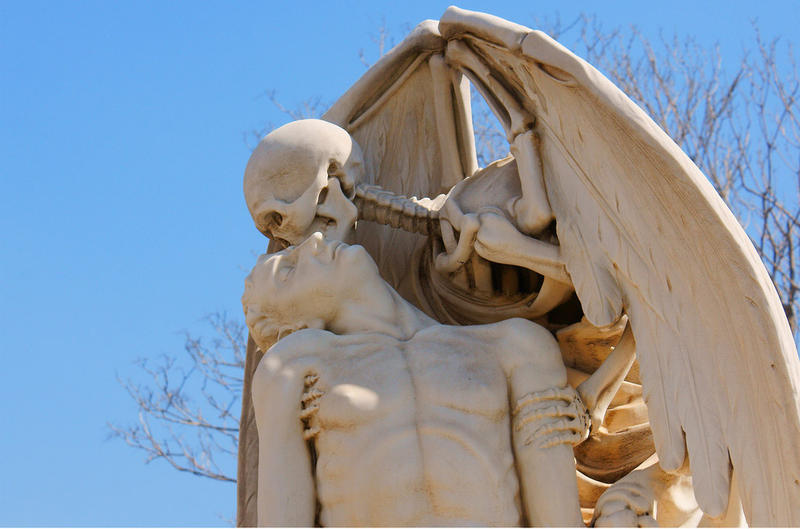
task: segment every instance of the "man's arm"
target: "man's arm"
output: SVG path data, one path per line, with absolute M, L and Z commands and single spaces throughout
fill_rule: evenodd
M 281 347 L 277 344 L 263 357 L 254 374 L 252 394 L 259 439 L 258 482 L 258 526 L 313 526 L 316 512 L 316 496 L 310 456 L 303 434 L 303 426 L 300 417 L 305 375 L 309 374 L 309 369 L 301 362 L 284 363 L 279 352 Z
M 566 371 L 557 342 L 547 330 L 527 320 L 511 319 L 498 325 L 498 342 L 497 355 L 509 381 L 511 407 L 512 441 L 521 484 L 522 497 L 529 523 L 533 526 L 583 526 L 578 497 L 573 450 L 573 444 L 581 437 L 584 417 L 579 417 L 572 399 L 578 396 L 567 384 Z

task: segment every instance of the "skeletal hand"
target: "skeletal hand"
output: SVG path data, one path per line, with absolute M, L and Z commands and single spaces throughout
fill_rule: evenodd
M 655 501 L 652 491 L 643 484 L 635 481 L 619 481 L 610 487 L 600 496 L 595 507 L 594 517 L 592 525 L 596 527 L 659 527 L 653 515 L 655 506 Z
M 504 262 L 504 256 L 518 244 L 520 237 L 525 237 L 507 217 L 497 208 L 484 208 L 476 214 L 463 214 L 459 210 L 453 211 L 457 206 L 446 202 L 440 213 L 440 220 L 444 221 L 442 225 L 442 233 L 448 251 L 437 256 L 435 264 L 438 271 L 443 272 L 454 272 L 468 260 L 474 250 L 480 256 L 492 262 Z M 447 240 L 452 237 L 451 233 L 453 228 L 459 232 L 458 242 Z
M 498 255 L 507 254 L 509 249 L 515 246 L 515 241 L 524 236 L 513 223 L 499 210 L 493 208 L 480 211 L 478 217 L 479 224 L 474 245 L 475 251 L 482 257 L 490 261 L 498 262 Z
M 463 214 L 457 204 L 450 200 L 446 200 L 439 215 L 442 237 L 447 250 L 436 256 L 434 263 L 436 270 L 441 273 L 451 273 L 456 271 L 467 262 L 472 253 L 476 234 L 479 228 L 478 216 L 474 214 Z M 458 241 L 455 240 L 454 229 L 459 232 Z
M 576 391 L 570 385 L 563 388 L 553 388 L 539 392 L 528 394 L 517 402 L 513 410 L 514 420 L 514 429 L 523 435 L 523 444 L 534 444 L 539 447 L 546 448 L 560 444 L 576 445 L 588 438 L 591 422 L 589 415 Z

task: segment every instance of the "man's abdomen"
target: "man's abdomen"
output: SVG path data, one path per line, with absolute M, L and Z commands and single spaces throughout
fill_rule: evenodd
M 519 524 L 521 518 L 518 497 L 518 484 L 509 441 L 503 444 L 501 432 L 475 431 L 474 417 L 465 417 L 463 422 L 421 421 L 418 426 L 411 424 L 380 428 L 374 425 L 349 431 L 322 431 L 317 441 L 318 458 L 316 472 L 317 494 L 321 507 L 321 523 L 326 526 L 351 525 L 494 525 L 511 526 Z

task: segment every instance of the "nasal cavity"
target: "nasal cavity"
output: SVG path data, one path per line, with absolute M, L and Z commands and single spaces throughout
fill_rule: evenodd
M 328 193 L 328 189 L 329 188 L 325 187 L 320 192 L 317 203 L 320 204 L 324 203 L 327 197 Z

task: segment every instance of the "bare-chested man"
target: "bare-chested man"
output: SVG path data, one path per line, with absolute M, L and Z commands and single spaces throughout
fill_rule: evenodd
M 314 525 L 316 515 L 323 526 L 498 525 L 581 525 L 572 448 L 589 431 L 585 410 L 568 384 L 558 344 L 547 330 L 527 320 L 514 319 L 490 325 L 458 327 L 440 325 L 406 302 L 380 277 L 373 261 L 363 248 L 325 240 L 316 233 L 300 245 L 260 259 L 247 281 L 243 302 L 247 323 L 257 344 L 269 344 L 276 333 L 283 336 L 266 354 L 255 373 L 253 395 L 259 438 L 258 525 Z

